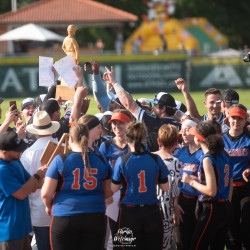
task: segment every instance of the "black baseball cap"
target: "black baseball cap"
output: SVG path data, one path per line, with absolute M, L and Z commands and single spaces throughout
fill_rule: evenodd
M 3 133 L 0 135 L 0 150 L 11 151 L 19 152 L 23 152 L 28 146 L 28 142 L 26 142 L 22 139 L 20 138 L 16 132 L 12 131 L 8 131 Z
M 226 89 L 228 90 L 224 90 L 221 95 L 221 100 L 220 100 L 216 102 L 221 102 L 223 101 L 227 103 L 238 104 L 239 102 L 239 96 L 237 92 L 231 89 Z
M 47 112 L 50 116 L 51 115 L 56 111 L 60 110 L 60 107 L 56 99 L 51 98 L 47 100 L 46 100 L 42 103 L 40 107 L 40 111 L 44 111 L 43 110 Z
M 168 94 L 170 93 L 163 92 L 161 92 L 157 94 L 152 101 L 152 103 L 157 104 L 161 105 L 159 106 L 164 106 L 172 108 L 176 108 L 176 105 L 175 100 L 172 95 Z

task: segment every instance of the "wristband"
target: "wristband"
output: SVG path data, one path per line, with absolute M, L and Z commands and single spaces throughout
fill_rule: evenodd
M 117 83 L 119 82 L 116 82 L 112 84 L 116 93 L 117 94 L 122 91 L 124 91 L 123 87 L 122 86 Z
M 39 175 L 35 173 L 33 176 L 34 177 L 38 180 L 40 180 L 40 176 Z

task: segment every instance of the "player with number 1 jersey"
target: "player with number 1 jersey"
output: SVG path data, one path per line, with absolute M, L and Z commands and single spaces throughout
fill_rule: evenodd
M 126 136 L 131 153 L 118 158 L 114 167 L 113 171 L 111 189 L 114 192 L 122 187 L 119 224 L 119 229 L 128 228 L 133 232 L 134 239 L 133 244 L 138 249 L 157 249 L 162 250 L 163 230 L 162 218 L 156 194 L 156 184 L 158 183 L 160 188 L 164 191 L 168 191 L 168 176 L 169 172 L 163 161 L 158 155 L 154 155 L 148 152 L 142 142 L 143 142 L 145 133 L 145 126 L 140 122 L 131 122 L 126 129 Z M 127 248 L 124 244 L 123 248 Z

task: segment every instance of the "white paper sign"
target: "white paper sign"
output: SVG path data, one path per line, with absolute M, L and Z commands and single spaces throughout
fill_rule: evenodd
M 113 220 L 117 222 L 118 218 L 119 210 L 119 205 L 118 205 L 120 198 L 120 190 L 118 190 L 118 191 L 114 193 L 112 197 L 113 197 L 113 203 L 111 203 L 111 204 L 107 206 L 106 211 L 106 215 L 112 219 Z
M 56 62 L 55 61 L 54 67 L 59 74 L 62 78 L 67 84 L 70 88 L 72 88 L 77 84 L 78 80 L 78 79 L 75 73 L 72 68 L 75 67 L 76 67 L 76 65 L 71 55 L 69 55 L 67 56 Z
M 51 68 L 53 65 L 53 58 L 49 57 L 45 57 L 39 56 L 39 86 L 44 86 L 48 87 L 54 84 L 54 75 L 51 69 Z

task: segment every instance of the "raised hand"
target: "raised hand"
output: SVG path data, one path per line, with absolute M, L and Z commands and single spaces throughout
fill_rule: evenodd
M 179 79 L 175 80 L 175 83 L 177 87 L 180 91 L 185 92 L 187 91 L 187 86 L 185 80 L 181 78 L 177 78 Z
M 99 75 L 99 73 L 100 63 L 96 61 L 92 60 L 94 61 L 90 61 L 90 62 L 92 66 L 92 70 L 95 75 Z
M 110 82 L 111 83 L 116 83 L 116 79 L 115 79 L 113 66 L 111 66 L 111 70 L 107 69 L 109 68 L 105 66 L 106 72 L 107 73 L 109 73 L 107 75 Z

